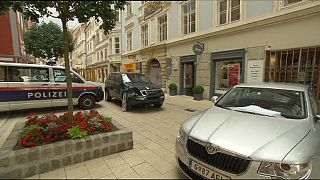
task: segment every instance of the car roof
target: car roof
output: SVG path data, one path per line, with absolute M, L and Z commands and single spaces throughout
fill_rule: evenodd
M 17 63 L 10 63 L 4 62 L 0 62 L 0 66 L 10 66 L 25 67 L 38 67 L 47 68 L 51 67 L 58 68 L 63 68 L 65 67 L 59 66 L 53 66 L 47 65 L 33 64 Z
M 295 83 L 291 83 L 271 82 L 264 82 L 262 83 L 252 84 L 244 83 L 234 86 L 237 87 L 247 87 L 264 88 L 281 89 L 287 90 L 302 91 L 307 91 L 309 86 L 308 85 L 304 85 Z

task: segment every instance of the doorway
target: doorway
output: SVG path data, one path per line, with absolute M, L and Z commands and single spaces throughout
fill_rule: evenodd
M 180 90 L 180 94 L 186 95 L 189 96 L 193 96 L 193 92 L 192 91 L 196 83 L 196 68 L 195 64 L 196 60 L 197 57 L 195 55 L 191 55 L 189 56 L 185 56 L 181 57 L 181 67 L 180 72 L 181 70 L 180 77 L 180 86 L 181 86 Z
M 162 82 L 161 67 L 159 61 L 155 59 L 154 59 L 150 62 L 149 67 L 149 78 L 152 83 L 160 87 L 162 87 Z

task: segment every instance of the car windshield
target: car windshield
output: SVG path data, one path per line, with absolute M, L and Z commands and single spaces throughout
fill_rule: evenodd
M 150 82 L 150 81 L 145 75 L 141 74 L 123 74 L 123 78 L 124 82 L 140 83 L 141 82 Z
M 300 91 L 265 88 L 243 87 L 236 87 L 227 92 L 215 105 L 219 107 L 241 112 L 266 116 L 276 117 L 279 116 L 292 119 L 301 119 L 306 118 L 305 101 L 304 97 L 304 92 Z

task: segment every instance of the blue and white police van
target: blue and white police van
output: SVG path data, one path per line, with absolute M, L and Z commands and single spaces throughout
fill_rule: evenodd
M 0 111 L 7 111 L 23 109 L 47 107 L 67 106 L 67 92 L 66 73 L 64 67 L 44 65 L 14 63 L 4 63 L 0 62 Z M 102 87 L 95 83 L 88 81 L 72 70 L 71 71 L 72 79 L 73 101 L 74 105 L 78 105 L 82 109 L 92 109 L 95 105 L 95 103 L 103 100 L 104 94 Z

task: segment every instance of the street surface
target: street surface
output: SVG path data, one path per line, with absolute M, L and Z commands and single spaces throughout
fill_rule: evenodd
M 68 166 L 52 171 L 30 177 L 28 178 L 36 179 L 40 178 L 69 179 L 98 179 L 102 178 L 113 179 L 119 178 L 124 179 L 144 178 L 169 179 L 184 179 L 186 178 L 179 169 L 175 161 L 175 139 L 181 124 L 184 121 L 193 115 L 198 113 L 212 106 L 212 102 L 206 100 L 200 101 L 196 101 L 187 96 L 169 96 L 166 94 L 165 102 L 162 108 L 158 109 L 153 107 L 141 108 L 135 108 L 128 112 L 122 112 L 120 101 L 107 102 L 104 100 L 97 104 L 96 109 L 101 113 L 108 116 L 112 116 L 114 120 L 129 128 L 133 131 L 133 137 L 134 149 L 115 154 Z M 4 113 L 0 115 L 0 133 L 5 136 L 0 137 L 0 147 L 11 131 L 16 121 L 25 121 L 28 114 L 35 112 L 39 114 L 43 114 L 51 112 L 63 112 L 67 110 L 67 107 L 60 107 L 58 108 L 50 108 L 30 110 L 19 111 L 8 113 Z M 80 111 L 76 106 L 74 111 Z

